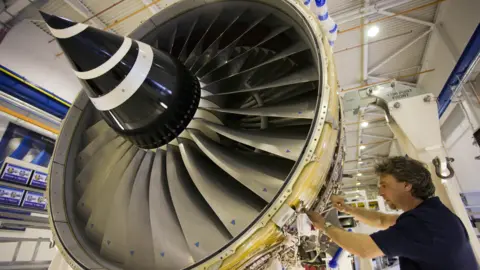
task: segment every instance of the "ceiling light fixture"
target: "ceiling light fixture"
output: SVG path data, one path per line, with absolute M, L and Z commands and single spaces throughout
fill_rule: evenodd
M 379 27 L 377 26 L 373 26 L 369 28 L 367 34 L 370 37 L 375 37 L 379 32 Z
M 361 125 L 362 128 L 364 128 L 368 127 L 369 123 L 367 122 L 362 122 Z
M 367 147 L 365 145 L 361 145 L 360 148 L 360 150 L 363 150 Z
M 362 173 L 357 173 L 357 176 L 362 176 Z
M 361 165 L 365 162 L 362 161 L 359 161 L 358 164 Z
M 362 184 L 359 182 L 356 183 L 357 187 L 358 186 Z

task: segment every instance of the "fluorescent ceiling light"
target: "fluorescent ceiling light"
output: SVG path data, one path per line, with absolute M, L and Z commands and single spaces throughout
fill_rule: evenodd
M 363 150 L 367 147 L 364 145 L 361 145 L 359 148 L 361 149 L 359 150 Z
M 368 127 L 369 123 L 367 122 L 362 122 L 361 125 L 361 127 L 365 128 Z
M 356 183 L 357 187 L 358 186 L 362 184 L 359 182 Z
M 374 37 L 379 33 L 379 29 L 378 26 L 373 26 L 369 28 L 367 34 L 370 37 Z
M 358 163 L 359 165 L 363 164 L 363 161 L 359 161 Z
M 357 176 L 362 176 L 362 173 L 357 173 Z

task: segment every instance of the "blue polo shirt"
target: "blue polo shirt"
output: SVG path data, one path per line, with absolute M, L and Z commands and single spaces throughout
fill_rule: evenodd
M 471 246 L 469 240 L 466 230 L 459 218 L 454 214 L 440 201 L 438 197 L 433 197 L 426 200 L 414 209 L 403 213 L 397 220 L 396 224 L 385 230 L 373 233 L 371 237 L 384 254 L 390 257 L 399 256 L 400 264 L 402 270 L 478 270 L 479 268 Z

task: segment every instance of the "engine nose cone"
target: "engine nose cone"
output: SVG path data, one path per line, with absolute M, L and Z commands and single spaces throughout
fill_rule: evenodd
M 45 21 L 69 60 L 76 74 L 93 104 L 101 113 L 106 122 L 119 134 L 141 148 L 152 149 L 166 144 L 178 136 L 187 126 L 192 119 L 197 109 L 200 98 L 200 86 L 198 81 L 181 62 L 167 53 L 154 48 L 147 44 L 88 26 L 84 24 L 72 22 L 66 19 L 41 12 Z

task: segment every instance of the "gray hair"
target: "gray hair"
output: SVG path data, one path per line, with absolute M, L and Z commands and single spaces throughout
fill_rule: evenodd
M 405 182 L 412 185 L 411 195 L 420 199 L 425 200 L 434 195 L 435 191 L 435 187 L 432 180 L 430 172 L 427 168 L 426 165 L 419 161 L 406 157 L 399 156 L 395 157 L 391 157 L 376 165 L 375 172 L 379 175 L 390 175 L 400 182 Z

